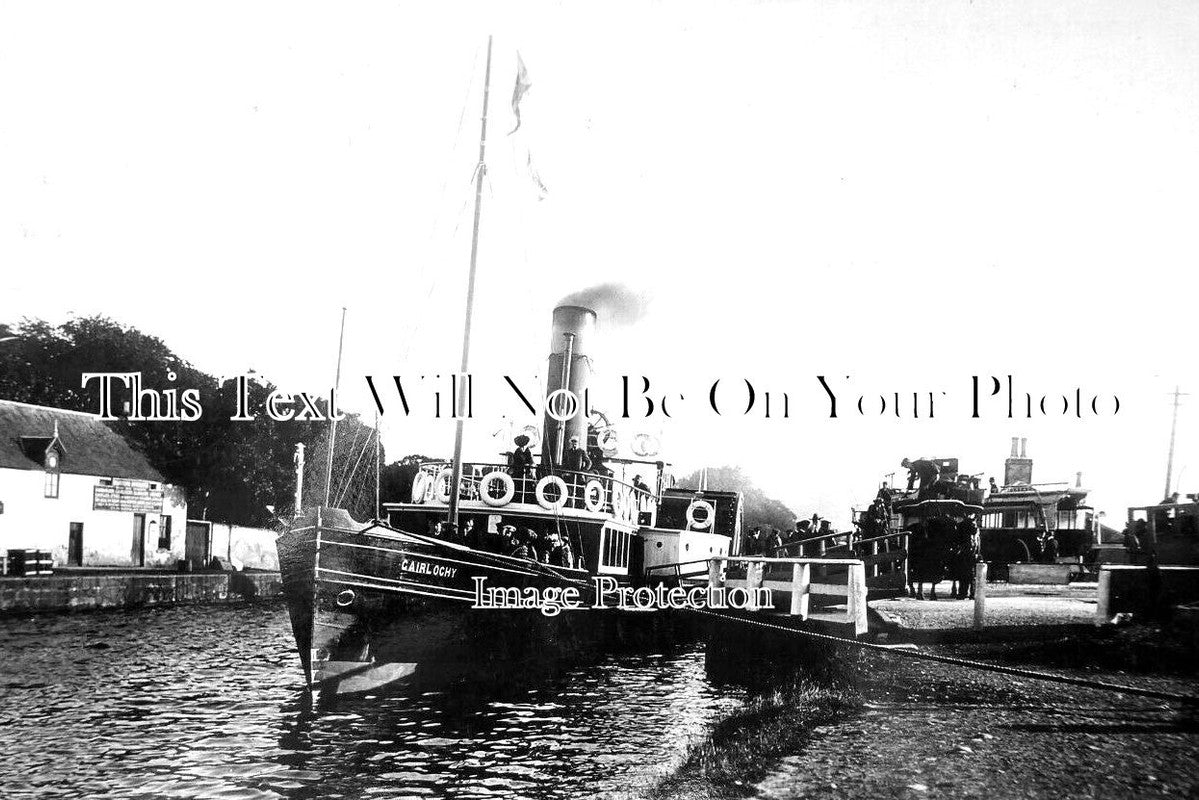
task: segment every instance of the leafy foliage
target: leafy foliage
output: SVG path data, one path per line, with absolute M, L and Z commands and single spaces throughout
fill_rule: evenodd
M 197 388 L 204 411 L 199 420 L 187 422 L 137 422 L 120 419 L 111 426 L 145 456 L 170 482 L 186 489 L 190 516 L 247 525 L 264 525 L 273 521 L 269 506 L 284 515 L 294 504 L 294 452 L 298 443 L 306 444 L 305 504 L 324 498 L 328 423 L 316 421 L 276 422 L 260 412 L 252 422 L 232 421 L 238 397 L 234 380 L 220 383 L 176 354 L 159 339 L 102 316 L 74 318 L 57 327 L 38 319 L 24 319 L 13 330 L 5 327 L 0 346 L 0 397 L 27 403 L 95 413 L 100 408 L 98 380 L 83 386 L 82 374 L 102 372 L 141 372 L 143 388 L 159 390 Z M 339 423 L 334 463 L 332 500 L 340 498 L 357 518 L 374 517 L 374 431 L 352 415 Z M 276 387 L 260 375 L 252 375 L 248 383 L 251 408 L 261 410 L 266 398 Z M 123 418 L 121 403 L 129 394 L 122 391 L 113 411 Z

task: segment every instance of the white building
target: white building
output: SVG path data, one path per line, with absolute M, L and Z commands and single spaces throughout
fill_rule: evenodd
M 0 400 L 0 554 L 9 549 L 37 549 L 51 552 L 55 566 L 172 566 L 185 555 L 186 501 L 182 488 L 167 484 L 156 469 L 96 415 Z

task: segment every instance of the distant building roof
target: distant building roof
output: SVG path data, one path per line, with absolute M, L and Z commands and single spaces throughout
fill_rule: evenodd
M 44 468 L 42 457 L 54 438 L 56 428 L 63 453 L 59 470 L 64 473 L 129 478 L 165 482 L 164 478 L 143 455 L 135 450 L 118 434 L 96 415 L 86 413 L 0 400 L 0 468 L 39 470 Z

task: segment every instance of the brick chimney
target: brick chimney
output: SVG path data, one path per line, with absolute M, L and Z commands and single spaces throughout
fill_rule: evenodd
M 1027 439 L 1021 439 L 1014 436 L 1011 441 L 1011 455 L 1005 460 L 1004 485 L 1023 484 L 1027 485 L 1032 483 L 1032 460 L 1026 456 Z

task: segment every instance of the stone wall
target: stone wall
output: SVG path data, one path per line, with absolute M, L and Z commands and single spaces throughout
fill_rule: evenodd
M 281 585 L 279 572 L 215 572 L 198 574 L 174 573 L 140 573 L 59 575 L 24 578 L 8 577 L 0 578 L 0 613 L 12 613 L 136 607 L 194 603 L 239 602 L 249 599 L 281 596 Z

